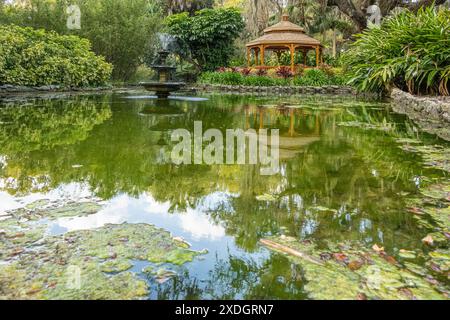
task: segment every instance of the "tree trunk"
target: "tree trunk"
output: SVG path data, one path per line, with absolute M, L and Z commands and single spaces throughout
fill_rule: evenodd
M 367 27 L 367 19 L 366 15 L 365 10 L 368 4 L 368 1 L 363 1 L 361 8 L 365 8 L 363 10 L 356 7 L 352 0 L 327 0 L 327 6 L 337 6 L 339 10 L 350 18 L 354 22 L 357 27 L 358 31 L 361 31 Z M 433 5 L 439 5 L 444 4 L 447 0 L 420 0 L 414 3 L 405 3 L 401 0 L 381 0 L 379 5 L 382 11 L 382 15 L 387 15 L 389 11 L 396 7 L 405 7 L 415 12 L 421 8 Z
M 333 28 L 332 43 L 332 55 L 335 60 L 336 57 L 336 30 L 337 29 Z

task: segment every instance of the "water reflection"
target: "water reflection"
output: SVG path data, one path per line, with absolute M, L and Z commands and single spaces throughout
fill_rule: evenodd
M 417 193 L 416 177 L 437 174 L 423 168 L 416 155 L 404 153 L 394 142 L 394 137 L 405 136 L 413 125 L 400 116 L 391 115 L 384 104 L 342 99 L 293 97 L 289 99 L 227 96 L 212 96 L 207 100 L 175 99 L 162 106 L 152 99 L 116 95 L 109 96 L 40 101 L 20 106 L 0 106 L 0 212 L 23 205 L 39 198 L 76 200 L 97 197 L 104 201 L 104 209 L 97 214 L 85 217 L 61 219 L 50 224 L 50 232 L 56 234 L 74 230 L 99 227 L 107 223 L 138 222 L 153 223 L 187 239 L 195 249 L 209 248 L 206 258 L 188 265 L 182 276 L 163 284 L 152 284 L 155 289 L 152 298 L 302 298 L 300 273 L 283 256 L 269 253 L 258 246 L 259 238 L 272 234 L 287 234 L 305 239 L 310 238 L 320 241 L 362 240 L 368 244 L 380 243 L 387 249 L 418 246 L 421 234 L 411 216 L 404 213 L 403 195 Z M 259 165 L 191 165 L 179 166 L 161 161 L 161 146 L 170 146 L 170 135 L 173 130 L 183 128 L 193 132 L 194 121 L 202 121 L 204 129 L 280 129 L 281 173 L 271 176 L 261 176 Z M 396 130 L 389 132 L 338 126 L 342 121 L 365 121 L 394 123 Z M 258 200 L 258 195 L 272 195 L 273 200 Z

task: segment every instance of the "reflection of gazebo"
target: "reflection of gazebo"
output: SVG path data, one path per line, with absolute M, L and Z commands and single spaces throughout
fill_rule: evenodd
M 280 57 L 281 52 L 289 50 L 291 58 L 291 70 L 295 72 L 295 63 L 294 58 L 296 50 L 301 50 L 303 54 L 303 64 L 306 65 L 308 51 L 315 50 L 316 56 L 316 66 L 319 66 L 322 61 L 322 46 L 319 41 L 306 35 L 303 28 L 295 24 L 288 21 L 288 15 L 282 15 L 282 21 L 264 30 L 264 35 L 250 42 L 246 45 L 247 49 L 247 63 L 250 67 L 250 59 L 251 51 L 254 50 L 256 68 L 272 68 L 269 66 L 265 66 L 264 57 L 266 50 L 272 50 Z

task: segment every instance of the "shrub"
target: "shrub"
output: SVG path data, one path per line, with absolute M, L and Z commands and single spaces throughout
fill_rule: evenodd
M 392 17 L 385 19 L 380 27 L 372 27 L 357 36 L 357 40 L 343 57 L 343 61 L 351 77 L 350 82 L 363 91 L 380 91 L 395 86 L 413 93 L 427 93 L 449 95 L 449 89 L 448 82 L 450 75 L 450 9 L 446 8 L 436 9 L 432 6 L 425 8 L 420 8 L 416 14 L 406 10 Z
M 249 76 L 245 78 L 243 82 L 243 85 L 252 86 L 273 86 L 278 84 L 277 81 L 277 79 L 265 76 Z
M 236 85 L 240 85 L 243 83 L 244 77 L 241 73 L 225 71 L 226 72 L 206 72 L 201 74 L 199 78 L 199 82 L 202 83 L 213 84 Z
M 259 69 L 256 71 L 256 75 L 259 76 L 265 76 L 267 75 L 267 71 L 264 69 Z
M 330 78 L 326 73 L 319 69 L 307 69 L 302 76 L 298 76 L 294 78 L 293 83 L 294 85 L 301 86 L 321 86 L 329 84 L 331 84 Z
M 115 80 L 128 81 L 142 63 L 151 63 L 156 49 L 155 43 L 157 43 L 156 34 L 161 28 L 162 17 L 155 0 L 135 0 L 131 1 L 115 0 L 79 0 L 75 1 L 59 0 L 32 0 L 10 1 L 17 4 L 1 6 L 4 0 L 0 0 L 0 19 L 2 23 L 55 31 L 59 34 L 71 35 L 75 34 L 90 41 L 94 52 L 105 57 L 106 61 L 113 64 L 114 68 L 112 76 Z M 67 15 L 66 11 L 69 4 L 77 4 L 81 11 L 81 29 L 75 31 L 67 28 Z
M 50 85 L 54 84 L 75 87 L 96 86 L 105 84 L 111 76 L 112 67 L 103 57 L 95 55 L 91 50 L 90 41 L 74 36 L 61 36 L 54 32 L 49 32 L 28 28 L 24 28 L 12 25 L 0 26 L 0 84 L 10 84 L 32 86 Z
M 251 71 L 251 69 L 249 68 L 242 68 L 240 71 L 242 75 L 246 76 L 250 75 Z

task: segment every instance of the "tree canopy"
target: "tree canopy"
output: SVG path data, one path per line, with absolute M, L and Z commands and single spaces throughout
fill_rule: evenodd
M 169 16 L 166 21 L 169 32 L 178 39 L 181 49 L 181 54 L 184 58 L 188 59 L 199 69 L 210 71 L 227 64 L 233 53 L 233 41 L 237 38 L 244 27 L 244 23 L 239 11 L 233 8 L 224 8 L 220 9 L 204 9 L 196 12 L 192 17 L 186 12 Z

